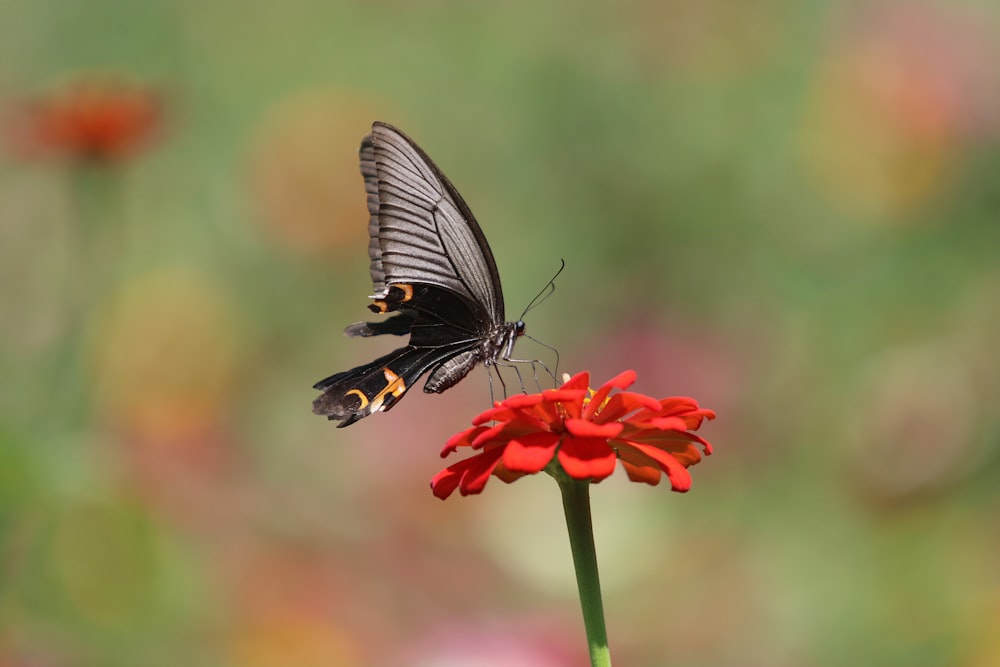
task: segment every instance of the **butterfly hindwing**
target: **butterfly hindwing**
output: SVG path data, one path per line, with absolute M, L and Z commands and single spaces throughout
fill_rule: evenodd
M 329 377 L 315 384 L 314 388 L 324 392 L 313 401 L 313 412 L 325 416 L 331 420 L 342 420 L 338 427 L 347 426 L 374 412 L 387 411 L 400 399 L 425 372 L 461 352 L 449 347 L 425 348 L 408 346 L 398 349 L 367 364 Z
M 401 313 L 380 322 L 360 322 L 352 324 L 345 328 L 344 333 L 350 337 L 368 337 L 387 334 L 398 335 L 404 335 L 410 333 L 416 316 L 412 311 L 407 313 Z
M 371 336 L 385 334 L 401 335 L 411 333 L 410 343 L 418 347 L 447 345 L 458 342 L 470 342 L 483 334 L 482 325 L 473 307 L 458 295 L 437 286 L 424 284 L 404 285 L 390 285 L 385 296 L 372 302 L 368 307 L 376 313 L 396 313 L 391 317 L 380 322 L 361 322 L 350 325 L 344 331 L 349 336 Z
M 410 333 L 410 345 L 396 350 L 370 363 L 329 377 L 313 385 L 324 392 L 313 403 L 314 412 L 332 419 L 346 420 L 340 426 L 346 426 L 375 411 L 386 411 L 426 372 L 431 371 L 423 391 L 438 393 L 448 389 L 464 377 L 479 360 L 478 349 L 480 342 L 475 315 L 463 299 L 435 285 L 392 285 L 384 298 L 373 302 L 375 312 L 394 312 L 394 316 L 380 322 L 358 322 L 344 330 L 350 336 L 400 335 Z

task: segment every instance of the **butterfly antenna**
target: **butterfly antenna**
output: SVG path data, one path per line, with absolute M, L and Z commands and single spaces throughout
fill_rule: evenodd
M 565 268 L 565 260 L 561 259 L 561 266 L 542 289 L 531 301 L 520 316 L 519 320 L 523 320 L 526 314 L 532 309 L 554 293 L 555 289 L 555 280 Z

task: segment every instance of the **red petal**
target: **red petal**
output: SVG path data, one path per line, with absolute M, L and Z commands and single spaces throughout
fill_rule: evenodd
M 658 462 L 632 446 L 625 446 L 618 447 L 618 454 L 623 467 L 632 481 L 643 482 L 654 486 L 659 484 L 662 474 L 662 469 Z
M 696 464 L 700 462 L 702 457 L 696 446 L 692 444 L 688 444 L 682 451 L 670 451 L 670 454 L 682 464 L 686 468 Z
M 630 386 L 635 382 L 637 375 L 634 370 L 626 370 L 608 381 L 595 392 L 587 406 L 584 414 L 584 418 L 591 419 L 594 414 L 602 405 L 612 389 L 616 389 L 622 390 Z
M 512 438 L 534 433 L 547 433 L 551 432 L 549 425 L 530 416 L 517 414 L 508 421 L 496 424 L 490 427 L 483 427 L 483 431 L 478 434 L 471 442 L 472 448 L 481 448 L 493 443 L 505 443 Z
M 494 407 L 487 410 L 482 413 L 475 418 L 472 423 L 478 425 L 493 421 L 506 421 L 523 410 L 531 408 L 543 401 L 542 397 L 538 394 L 517 394 L 508 398 L 501 402 L 497 402 Z
M 611 387 L 623 390 L 634 384 L 637 378 L 637 374 L 634 370 L 628 369 L 607 381 L 598 391 L 602 391 L 604 387 Z
M 709 457 L 713 452 L 712 445 L 706 440 L 695 434 L 686 431 L 685 435 L 691 439 L 692 441 L 702 445 L 704 449 L 704 454 Z
M 542 402 L 544 398 L 539 394 L 515 394 L 501 402 L 501 406 L 513 409 L 523 409 L 531 407 Z
M 493 407 L 481 413 L 472 420 L 473 425 L 480 425 L 495 421 L 507 421 L 514 412 L 511 408 L 497 404 Z
M 656 408 L 649 406 L 641 412 L 633 416 L 633 419 L 637 421 L 647 420 L 656 417 L 662 417 L 674 415 L 681 413 L 686 413 L 698 408 L 697 402 L 690 398 L 686 397 L 666 397 L 668 398 L 658 399 Z
M 613 422 L 608 424 L 596 424 L 590 421 L 583 419 L 568 419 L 564 422 L 569 433 L 575 436 L 583 438 L 602 438 L 604 439 L 613 438 L 619 435 L 623 429 L 623 425 L 617 422 Z
M 491 474 L 499 462 L 503 453 L 504 447 L 493 447 L 471 457 L 455 463 L 440 472 L 432 478 L 431 483 L 432 490 L 435 496 L 444 499 L 451 495 L 458 487 L 462 495 L 467 495 L 481 492 Z
M 550 402 L 576 402 L 586 396 L 586 390 L 578 389 L 568 389 L 560 388 L 558 389 L 548 389 L 543 391 L 541 395 L 544 400 Z
M 493 475 L 505 483 L 510 484 L 529 473 L 509 471 L 504 465 L 502 459 L 493 471 Z
M 617 458 L 615 453 L 608 444 L 606 439 L 600 438 L 589 438 L 565 437 L 558 451 L 558 460 L 568 475 L 576 479 L 592 479 L 599 480 L 608 476 L 613 472 Z
M 619 419 L 636 410 L 645 409 L 650 415 L 659 410 L 660 402 L 647 395 L 631 392 L 622 392 L 613 395 L 609 398 L 607 404 L 599 411 L 594 419 L 595 423 L 604 423 Z
M 568 416 L 576 418 L 580 417 L 582 413 L 584 399 L 587 393 L 585 390 L 554 389 L 541 392 L 547 403 L 554 404 L 562 409 Z M 561 411 L 557 410 L 554 414 L 559 415 Z
M 660 400 L 660 411 L 659 416 L 665 416 L 698 409 L 698 403 L 693 398 L 676 396 L 664 398 Z
M 462 476 L 462 472 L 461 467 L 464 462 L 459 462 L 441 471 L 434 476 L 430 483 L 433 494 L 437 497 L 443 500 L 450 496 L 458 486 Z
M 533 433 L 513 438 L 508 442 L 504 450 L 503 459 L 504 466 L 511 471 L 526 473 L 535 473 L 541 471 L 551 460 L 561 436 L 547 432 Z
M 497 405 L 495 407 L 485 411 L 472 420 L 472 424 L 477 426 L 494 421 L 506 421 L 512 413 L 510 409 Z
M 501 435 L 508 425 L 508 422 L 501 422 L 489 427 L 476 427 L 482 430 L 471 440 L 471 446 L 476 449 L 483 448 L 492 441 L 499 439 Z
M 712 455 L 712 445 L 706 440 L 691 432 L 668 429 L 664 430 L 653 428 L 643 428 L 643 425 L 635 425 L 627 422 L 623 431 L 616 440 L 639 442 L 643 444 L 656 446 L 669 451 L 682 450 L 686 448 L 691 441 L 703 446 L 706 455 Z
M 499 462 L 504 450 L 502 446 L 485 451 L 465 461 L 468 465 L 461 479 L 460 490 L 461 495 L 479 494 L 483 489 L 491 474 Z
M 530 411 L 516 411 L 509 421 L 511 429 L 524 433 L 529 432 L 561 430 L 562 418 L 556 415 L 554 410 L 550 410 L 551 406 L 543 403 L 538 405 Z M 552 415 L 547 414 L 552 411 Z
M 696 430 L 700 427 L 704 420 L 712 420 L 716 418 L 716 414 L 714 411 L 706 409 L 699 409 L 679 416 L 686 422 L 688 429 L 692 430 Z
M 590 377 L 588 371 L 583 371 L 578 373 L 561 385 L 560 389 L 575 390 L 581 390 L 585 391 L 589 389 Z
M 473 441 L 482 431 L 486 430 L 486 427 L 479 426 L 472 427 L 452 436 L 446 443 L 441 453 L 441 457 L 445 458 L 451 453 L 455 452 L 459 447 L 466 446 L 471 446 Z
M 543 399 L 542 402 L 534 406 L 528 411 L 522 413 L 548 425 L 548 430 L 561 431 L 563 415 L 558 404 Z
M 657 429 L 663 431 L 674 431 L 685 432 L 687 429 L 687 424 L 682 418 L 674 416 L 668 417 L 657 417 L 644 422 L 642 426 L 649 428 Z
M 657 486 L 661 480 L 662 474 L 660 467 L 657 465 L 644 465 L 642 466 L 636 465 L 622 459 L 621 463 L 631 481 L 645 483 L 653 486 Z
M 690 475 L 682 464 L 670 454 L 656 447 L 633 442 L 623 443 L 619 451 L 623 451 L 629 447 L 633 447 L 656 461 L 667 475 L 674 491 L 685 492 L 691 488 L 691 479 Z

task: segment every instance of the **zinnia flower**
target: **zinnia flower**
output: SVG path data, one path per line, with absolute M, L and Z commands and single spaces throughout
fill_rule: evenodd
M 5 121 L 7 138 L 15 151 L 25 157 L 47 157 L 110 162 L 129 156 L 145 146 L 161 126 L 161 106 L 156 96 L 144 88 L 107 80 L 85 80 L 47 96 L 28 101 L 7 110 Z
M 625 391 L 636 380 L 636 372 L 628 370 L 613 378 L 595 391 L 589 389 L 589 373 L 582 372 L 567 380 L 561 387 L 535 394 L 518 394 L 500 402 L 474 419 L 472 427 L 452 437 L 441 452 L 443 458 L 463 447 L 470 447 L 478 453 L 441 471 L 431 481 L 432 492 L 442 500 L 458 489 L 462 495 L 481 493 L 491 474 L 509 483 L 523 476 L 544 470 L 556 461 L 568 477 L 597 482 L 611 475 L 619 460 L 632 481 L 656 485 L 665 472 L 674 491 L 687 492 L 692 483 L 687 468 L 701 461 L 701 450 L 708 456 L 712 451 L 711 444 L 690 431 L 698 429 L 704 420 L 716 417 L 713 411 L 700 408 L 694 399 L 683 397 L 670 397 L 658 400 L 642 394 Z

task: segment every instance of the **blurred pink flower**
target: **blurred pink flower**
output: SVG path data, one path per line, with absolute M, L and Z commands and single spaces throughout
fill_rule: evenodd
M 392 663 L 406 667 L 577 667 L 588 662 L 587 655 L 569 649 L 570 631 L 543 620 L 533 619 L 531 623 L 510 623 L 499 620 L 472 621 L 465 617 L 453 619 L 438 631 L 433 631 L 418 645 L 409 649 Z
M 959 482 L 986 463 L 987 438 L 979 431 L 984 419 L 984 405 L 969 364 L 956 341 L 940 340 L 925 344 L 887 349 L 869 360 L 857 392 L 856 404 L 851 411 L 854 416 L 847 435 L 851 446 L 850 477 L 855 487 L 871 500 L 883 503 L 902 502 Z
M 955 3 L 935 3 L 924 1 L 885 0 L 880 2 L 858 4 L 856 12 L 847 19 L 842 45 L 868 66 L 857 70 L 859 93 L 867 96 L 873 107 L 893 117 L 904 131 L 916 136 L 933 136 L 944 133 L 970 138 L 1000 132 L 1000 88 L 994 84 L 1000 79 L 1000 42 L 998 36 L 1000 12 Z
M 968 143 L 984 136 L 995 136 L 1000 127 L 1000 89 L 993 83 L 1000 79 L 1000 48 L 987 25 L 999 17 L 954 4 L 885 1 L 855 4 L 815 72 L 802 139 L 805 159 L 825 191 L 847 206 L 882 214 L 903 212 L 947 189 Z

